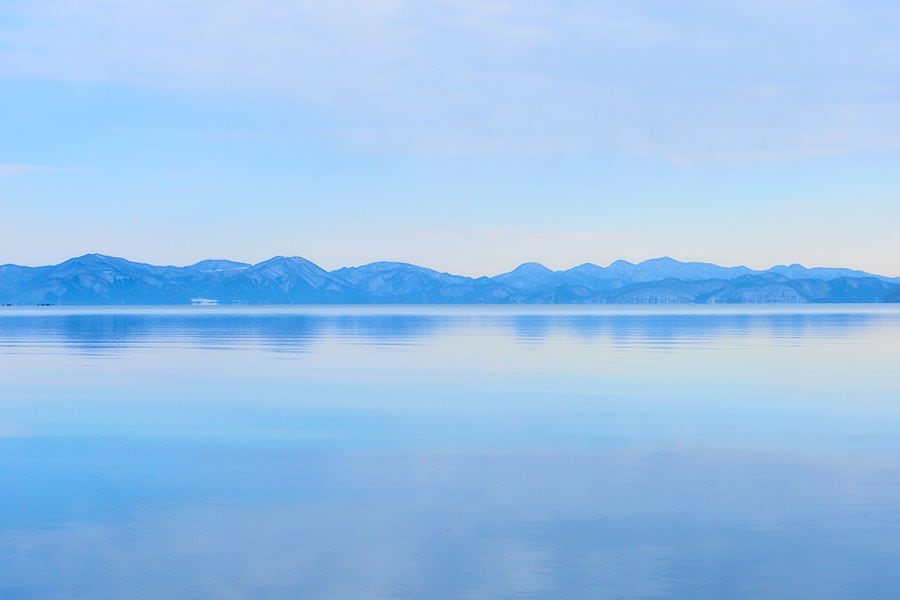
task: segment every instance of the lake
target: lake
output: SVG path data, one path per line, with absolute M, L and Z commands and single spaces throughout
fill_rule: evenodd
M 900 306 L 821 306 L 640 307 L 368 307 L 0 308 L 0 598 L 309 598 L 313 599 L 600 598 L 802 599 L 895 597 L 900 589 Z

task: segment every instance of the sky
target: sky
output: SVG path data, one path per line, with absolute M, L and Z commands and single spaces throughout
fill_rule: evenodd
M 559 269 L 587 262 L 637 261 L 660 256 L 761 268 L 797 262 L 810 266 L 844 266 L 900 277 L 900 2 L 875 0 L 619 1 L 590 0 L 334 0 L 315 2 L 288 0 L 0 0 L 0 263 L 48 264 L 93 251 L 159 264 L 187 264 L 210 257 L 257 262 L 275 255 L 301 255 L 328 269 L 380 260 L 401 260 L 466 275 L 494 275 L 531 260 Z

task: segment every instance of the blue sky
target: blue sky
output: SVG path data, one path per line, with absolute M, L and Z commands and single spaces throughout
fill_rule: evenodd
M 228 1 L 36 0 L 0 3 L 0 262 L 43 265 L 93 250 L 156 263 L 185 264 L 211 256 L 257 261 L 276 254 L 302 255 L 328 268 L 385 259 L 408 261 L 470 275 L 493 274 L 533 259 L 555 268 L 661 256 L 763 267 L 785 262 L 854 267 L 900 276 L 900 6 L 896 2 L 819 0 L 654 2 L 441 0 Z

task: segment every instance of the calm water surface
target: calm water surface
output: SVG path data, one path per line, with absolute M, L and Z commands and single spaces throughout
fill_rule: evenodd
M 302 598 L 319 599 L 592 598 L 896 598 L 900 587 L 900 307 L 821 306 L 808 308 L 756 307 L 654 309 L 611 307 L 344 308 L 0 309 L 0 598 Z

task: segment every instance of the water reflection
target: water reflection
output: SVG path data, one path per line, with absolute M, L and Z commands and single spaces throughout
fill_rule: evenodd
M 900 311 L 883 308 L 697 310 L 393 309 L 117 309 L 0 312 L 0 598 L 887 598 L 900 587 L 900 408 L 899 403 Z
M 897 508 L 888 499 L 897 492 L 897 461 L 868 466 L 795 455 L 771 457 L 750 452 L 713 452 L 709 449 L 591 453 L 403 453 L 327 454 L 271 449 L 266 453 L 185 449 L 175 458 L 149 447 L 127 464 L 102 464 L 101 451 L 121 455 L 122 448 L 86 448 L 68 448 L 104 478 L 102 501 L 84 491 L 64 501 L 41 496 L 34 514 L 63 510 L 54 526 L 27 520 L 12 507 L 15 524 L 0 540 L 0 589 L 9 597 L 139 597 L 494 598 L 854 598 L 891 597 L 900 582 L 895 566 L 900 547 L 896 533 Z M 57 480 L 44 492 L 71 491 Z M 6 499 L 4 522 L 11 519 Z M 85 510 L 94 502 L 97 515 Z
M 273 350 L 301 350 L 323 337 L 340 336 L 385 343 L 411 343 L 459 329 L 499 328 L 523 341 L 539 341 L 563 334 L 590 341 L 605 338 L 627 343 L 666 345 L 725 336 L 762 335 L 786 339 L 810 336 L 847 336 L 900 319 L 900 311 L 889 307 L 868 308 L 846 307 L 844 313 L 832 306 L 804 311 L 751 307 L 663 312 L 658 308 L 648 310 L 599 307 L 579 311 L 529 307 L 523 315 L 520 308 L 493 308 L 489 313 L 444 307 L 444 311 L 427 312 L 421 308 L 384 307 L 366 312 L 365 308 L 321 307 L 313 310 L 303 307 L 281 307 L 277 309 L 241 309 L 218 307 L 199 309 L 134 308 L 124 309 L 0 309 L 0 350 L 39 340 L 39 344 L 54 343 L 91 352 L 115 351 L 153 341 L 180 339 L 205 347 L 227 347 L 255 341 Z

